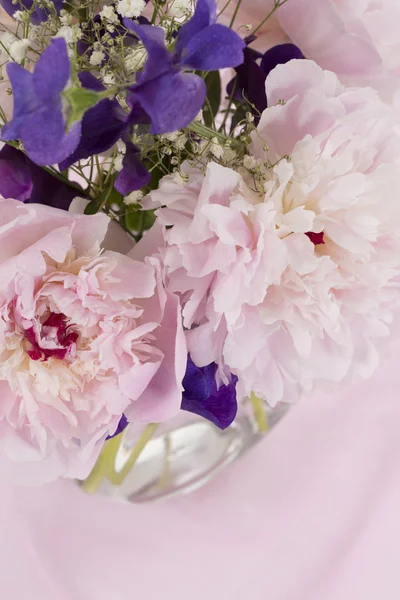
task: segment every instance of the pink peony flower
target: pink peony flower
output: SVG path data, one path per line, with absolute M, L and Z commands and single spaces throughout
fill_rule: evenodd
M 154 258 L 143 263 L 119 253 L 101 248 L 110 220 L 103 213 L 92 216 L 77 215 L 40 205 L 26 205 L 14 200 L 0 200 L 0 384 L 2 400 L 0 410 L 0 468 L 29 483 L 48 481 L 61 476 L 83 478 L 88 474 L 107 436 L 113 434 L 123 413 L 131 420 L 142 422 L 159 421 L 174 415 L 179 409 L 187 355 L 177 298 L 164 289 L 160 265 Z
M 175 176 L 167 176 L 145 202 L 150 206 L 162 206 L 157 212 L 160 223 L 169 226 L 154 246 L 160 248 L 168 273 L 168 288 L 181 296 L 189 350 L 195 363 L 200 367 L 217 360 L 223 377 L 225 367 L 238 376 L 238 391 L 243 398 L 253 391 L 271 404 L 295 400 L 299 394 L 319 386 L 340 382 L 354 375 L 368 377 L 377 365 L 380 339 L 389 335 L 400 300 L 400 181 L 399 177 L 400 153 L 399 127 L 389 107 L 371 89 L 345 89 L 332 72 L 325 72 L 311 61 L 301 60 L 277 67 L 267 78 L 267 92 L 271 107 L 265 111 L 253 136 L 253 159 L 243 162 L 253 168 L 251 175 L 245 168 L 239 172 L 211 163 L 204 174 L 200 169 L 188 169 L 188 183 L 179 182 Z
M 274 20 L 268 20 L 260 32 L 260 38 L 257 42 L 259 50 L 264 51 L 277 42 L 276 33 L 280 28 L 302 51 L 306 57 L 315 61 L 323 68 L 335 72 L 345 84 L 353 86 L 371 86 L 378 90 L 385 101 L 393 101 L 400 106 L 400 3 L 396 0 L 289 0 L 274 13 Z M 255 27 L 270 10 L 270 3 L 265 4 L 265 0 L 246 0 L 239 11 L 240 23 L 250 21 Z M 232 2 L 232 12 L 236 3 Z

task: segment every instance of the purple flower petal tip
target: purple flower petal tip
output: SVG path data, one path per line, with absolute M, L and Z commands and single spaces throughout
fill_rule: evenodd
M 117 427 L 117 428 L 113 434 L 109 436 L 107 436 L 106 441 L 118 435 L 124 431 L 124 430 L 128 425 L 129 424 L 127 419 L 125 415 L 123 413 Z

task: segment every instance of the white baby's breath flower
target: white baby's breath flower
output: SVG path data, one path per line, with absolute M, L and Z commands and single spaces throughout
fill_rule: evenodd
M 21 40 L 17 38 L 14 34 L 8 32 L 4 32 L 0 37 L 0 41 L 1 45 L 2 55 L 9 60 L 10 58 L 16 62 L 21 63 L 24 59 L 26 55 L 27 50 L 30 45 L 30 40 L 25 38 Z
M 28 38 L 31 44 L 32 45 L 36 43 L 40 38 L 42 34 L 42 28 L 38 25 L 34 25 L 30 24 L 29 27 Z
M 182 17 L 191 15 L 193 11 L 192 0 L 172 0 L 169 5 L 168 11 L 168 15 L 178 18 L 182 18 Z
M 118 140 L 116 145 L 117 145 L 118 152 L 121 154 L 125 154 L 126 152 L 126 145 L 122 140 Z
M 101 65 L 105 58 L 105 53 L 102 51 L 93 51 L 90 57 L 89 63 L 93 66 L 97 66 Z
M 76 42 L 82 38 L 83 33 L 78 24 L 76 24 L 69 26 L 62 26 L 58 31 L 54 37 L 57 38 L 64 38 L 68 44 L 72 44 Z
M 131 192 L 130 194 L 123 199 L 124 204 L 129 205 L 137 204 L 143 197 L 143 192 L 139 190 L 137 191 Z
M 99 16 L 103 19 L 111 22 L 116 24 L 120 22 L 118 16 L 115 11 L 113 6 L 104 6 L 102 10 L 100 11 Z
M 124 156 L 121 154 L 119 154 L 115 157 L 114 162 L 114 170 L 118 172 L 122 170 L 123 166 L 123 164 L 122 164 Z
M 117 12 L 124 18 L 136 18 L 140 16 L 144 9 L 146 5 L 144 0 L 119 0 L 117 4 Z
M 179 150 L 183 150 L 185 147 L 188 140 L 187 136 L 183 133 L 179 133 L 174 141 L 174 146 Z
M 0 38 L 1 48 L 2 52 L 6 51 L 6 53 L 8 53 L 11 46 L 17 39 L 15 35 L 7 31 L 0 34 Z
M 13 13 L 13 18 L 20 23 L 29 22 L 30 18 L 28 11 L 27 11 L 18 10 Z
M 116 81 L 115 79 L 115 75 L 112 73 L 105 70 L 102 70 L 101 74 L 102 76 L 102 80 L 105 85 L 114 85 Z
M 135 48 L 131 49 L 125 58 L 125 65 L 129 73 L 134 73 L 141 69 L 146 61 L 147 57 L 147 52 L 142 44 L 138 44 Z
M 23 38 L 25 39 L 15 41 L 11 46 L 9 50 L 11 56 L 15 62 L 21 63 L 25 59 L 27 50 L 30 45 L 29 39 Z
M 224 148 L 221 146 L 216 137 L 215 137 L 211 139 L 209 150 L 217 159 L 222 158 L 222 157 L 224 153 Z
M 69 26 L 73 24 L 73 16 L 67 11 L 63 9 L 60 12 L 60 21 L 63 26 Z
M 246 169 L 250 170 L 254 170 L 258 165 L 260 161 L 253 156 L 249 155 L 245 155 L 243 158 L 243 164 Z
M 231 147 L 224 147 L 223 155 L 222 160 L 224 164 L 228 164 L 230 163 L 236 158 L 237 154 Z
M 178 136 L 178 132 L 176 130 L 175 132 L 171 132 L 161 135 L 160 138 L 162 140 L 167 140 L 171 142 L 175 142 Z

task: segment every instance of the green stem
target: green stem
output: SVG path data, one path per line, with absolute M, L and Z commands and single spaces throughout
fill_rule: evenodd
M 223 13 L 232 1 L 233 0 L 228 0 L 219 13 L 218 12 L 217 19 L 219 19 L 219 18 Z
M 100 163 L 98 155 L 95 155 L 95 159 L 97 172 L 97 176 L 99 184 L 100 189 L 102 188 L 103 184 L 103 172 Z
M 284 5 L 287 1 L 288 0 L 277 0 L 279 1 L 275 1 L 274 7 L 256 28 L 256 29 L 252 31 L 252 35 L 255 35 L 270 17 L 274 14 L 277 9 Z
M 221 125 L 219 130 L 225 130 L 225 127 L 233 101 L 237 86 L 237 79 L 236 77 L 234 83 L 233 87 L 226 110 L 223 121 Z
M 208 127 L 197 121 L 194 121 L 186 128 L 204 138 L 210 139 L 216 138 L 220 143 L 225 144 L 229 140 L 233 148 L 240 145 L 240 144 L 237 140 L 233 140 L 227 136 Z
M 258 397 L 252 391 L 250 395 L 250 399 L 253 409 L 254 417 L 258 427 L 260 433 L 264 433 L 268 431 L 269 427 L 267 414 L 264 405 L 263 400 Z
M 151 20 L 151 24 L 154 25 L 156 21 L 157 16 L 160 8 L 157 0 L 156 1 L 154 7 L 154 9 Z
M 88 477 L 81 483 L 81 487 L 88 493 L 92 494 L 96 492 L 106 477 L 112 484 L 117 486 L 121 485 L 137 461 L 145 447 L 150 440 L 158 426 L 158 423 L 151 423 L 143 431 L 136 445 L 131 449 L 129 457 L 121 471 L 117 472 L 115 468 L 115 460 L 123 439 L 123 434 L 118 435 L 106 442 L 94 467 Z
M 231 20 L 229 27 L 232 28 L 238 13 L 242 0 L 238 0 L 237 3 L 236 7 Z
M 122 470 L 118 473 L 113 472 L 111 482 L 115 485 L 121 485 L 124 480 L 134 466 L 141 454 L 147 444 L 153 436 L 159 424 L 157 423 L 151 423 L 145 428 L 140 437 L 138 441 L 131 451 L 131 453 Z

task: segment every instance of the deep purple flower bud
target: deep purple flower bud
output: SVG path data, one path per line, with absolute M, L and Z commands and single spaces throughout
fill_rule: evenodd
M 68 210 L 70 204 L 77 195 L 86 196 L 83 190 L 79 191 L 53 176 L 34 163 L 22 152 L 9 145 L 5 145 L 0 152 L 0 195 L 6 198 L 12 198 L 29 203 L 45 204 L 57 208 Z
M 81 122 L 76 122 L 66 132 L 66 121 L 63 111 L 61 93 L 67 85 L 70 75 L 70 64 L 65 40 L 61 38 L 52 40 L 49 46 L 40 57 L 32 74 L 17 63 L 7 64 L 7 70 L 13 90 L 14 100 L 14 108 L 12 120 L 2 127 L 1 136 L 3 140 L 8 141 L 20 139 L 23 143 L 28 155 L 37 165 L 50 165 L 62 161 L 73 152 L 78 145 L 81 133 Z
M 141 26 L 128 19 L 124 19 L 125 26 L 136 33 L 146 48 L 148 56 L 143 73 L 139 74 L 137 82 L 131 89 L 151 119 L 151 134 L 161 134 L 177 130 L 191 123 L 203 106 L 206 95 L 206 87 L 202 78 L 197 75 L 181 72 L 187 70 L 200 70 L 209 71 L 236 66 L 243 62 L 243 49 L 245 45 L 242 39 L 231 29 L 216 23 L 216 0 L 198 0 L 194 15 L 178 32 L 174 52 L 169 52 L 165 45 L 164 30 L 155 26 Z
M 218 367 L 215 362 L 200 368 L 195 365 L 189 355 L 188 357 L 186 373 L 182 383 L 184 389 L 182 400 L 181 409 L 188 411 L 208 419 L 221 429 L 224 429 L 232 423 L 236 416 L 237 411 L 236 390 L 237 376 L 231 375 L 230 384 L 217 386 L 216 375 Z
M 249 109 L 254 113 L 256 121 L 259 119 L 260 115 L 267 107 L 267 100 L 265 88 L 265 82 L 268 75 L 277 65 L 286 63 L 293 59 L 300 59 L 304 58 L 302 53 L 298 47 L 290 43 L 273 46 L 262 55 L 248 46 L 244 51 L 244 63 L 235 68 L 236 73 L 236 77 L 230 81 L 227 87 L 227 93 L 229 96 L 234 92 L 234 99 L 239 102 L 245 99 L 250 103 Z M 256 38 L 252 36 L 245 40 L 249 44 Z M 260 64 L 258 64 L 259 59 L 261 59 Z
M 261 60 L 261 64 L 260 65 L 266 76 L 279 64 L 285 64 L 291 60 L 296 59 L 303 59 L 304 57 L 300 49 L 292 43 L 287 43 L 274 46 L 265 52 Z

